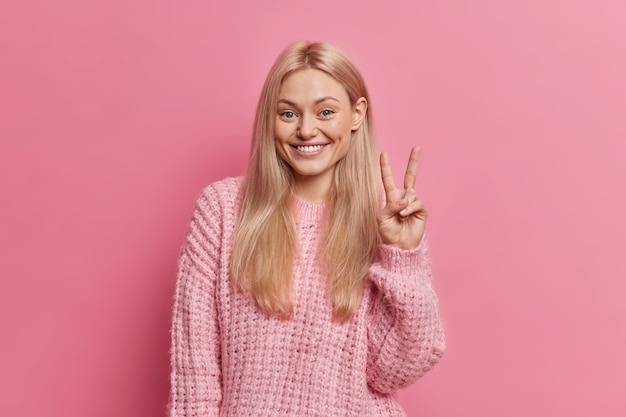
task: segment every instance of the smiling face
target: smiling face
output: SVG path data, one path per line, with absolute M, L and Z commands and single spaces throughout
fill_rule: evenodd
M 324 72 L 316 69 L 306 69 L 296 71 L 285 78 L 281 86 L 275 122 L 275 141 L 278 154 L 291 168 L 294 176 L 296 192 L 300 197 L 315 201 L 323 201 L 332 183 L 335 166 L 347 153 L 350 146 L 352 132 L 362 124 L 367 108 L 367 102 L 363 97 L 351 104 L 346 90 L 341 84 Z

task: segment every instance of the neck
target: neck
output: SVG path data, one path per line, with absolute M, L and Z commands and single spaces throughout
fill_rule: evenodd
M 322 178 L 318 177 L 313 178 L 305 176 L 301 176 L 295 177 L 294 191 L 296 195 L 302 199 L 312 202 L 322 203 L 327 201 L 332 182 L 332 173 Z

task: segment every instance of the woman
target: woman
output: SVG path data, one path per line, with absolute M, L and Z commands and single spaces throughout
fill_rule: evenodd
M 172 328 L 171 416 L 405 416 L 393 393 L 419 378 L 439 360 L 445 348 L 436 295 L 432 289 L 427 244 L 424 238 L 426 210 L 413 189 L 419 149 L 412 149 L 402 189 L 395 186 L 386 153 L 380 159 L 384 196 L 380 195 L 370 101 L 362 76 L 340 50 L 328 44 L 302 42 L 291 45 L 279 57 L 267 77 L 258 106 L 248 171 L 244 178 L 228 178 L 208 186 L 199 197 L 180 259 Z

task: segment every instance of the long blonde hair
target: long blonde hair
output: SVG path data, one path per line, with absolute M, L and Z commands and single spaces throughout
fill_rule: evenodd
M 319 250 L 324 269 L 329 275 L 328 287 L 334 318 L 339 321 L 347 321 L 357 310 L 367 279 L 368 270 L 376 255 L 378 238 L 376 217 L 379 201 L 379 184 L 376 161 L 377 148 L 372 123 L 370 98 L 365 84 L 357 69 L 338 48 L 326 43 L 297 42 L 291 45 L 281 53 L 268 74 L 258 103 L 248 168 L 242 188 L 242 205 L 237 219 L 231 268 L 232 283 L 235 288 L 251 294 L 262 311 L 269 315 L 276 315 L 286 320 L 293 315 L 292 280 L 294 252 L 298 250 L 296 226 L 293 212 L 294 196 L 294 180 L 291 169 L 277 154 L 275 142 L 274 127 L 281 85 L 286 76 L 297 70 L 311 68 L 325 72 L 345 87 L 352 106 L 362 96 L 368 103 L 365 119 L 358 130 L 353 131 L 348 153 L 336 166 L 333 183 L 326 205 L 325 235 Z

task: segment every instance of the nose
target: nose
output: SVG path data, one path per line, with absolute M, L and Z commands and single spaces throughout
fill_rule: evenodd
M 316 119 L 311 116 L 303 115 L 300 120 L 300 123 L 297 130 L 297 134 L 299 138 L 306 140 L 310 139 L 316 136 L 318 132 L 316 124 Z

